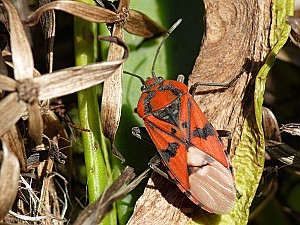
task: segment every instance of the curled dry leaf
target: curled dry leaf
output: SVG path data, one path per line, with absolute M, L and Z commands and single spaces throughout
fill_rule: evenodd
M 290 25 L 291 27 L 292 28 L 290 37 L 293 42 L 296 46 L 300 47 L 300 18 L 299 18 L 295 16 L 288 16 L 286 20 L 286 23 Z
M 31 49 L 24 30 L 23 25 L 15 8 L 12 3 L 8 0 L 1 0 L 4 4 L 9 16 L 10 38 L 12 55 L 12 59 L 15 65 L 14 72 L 14 76 L 16 80 L 19 80 L 33 77 L 33 69 L 34 67 L 32 54 Z
M 300 136 L 300 123 L 291 123 L 283 125 L 280 129 L 281 132 L 285 132 L 295 136 Z
M 283 163 L 290 166 L 300 169 L 300 155 L 299 151 L 296 150 L 290 146 L 284 143 L 276 141 L 271 140 L 267 140 L 269 141 L 266 141 L 266 150 L 273 159 L 278 160 Z
M 36 145 L 41 145 L 42 143 L 43 125 L 43 121 L 39 107 L 39 105 L 37 101 L 32 104 L 27 104 L 28 115 L 29 117 L 29 122 L 28 133 L 30 137 L 34 140 L 35 140 Z
M 30 14 L 26 23 L 30 25 L 31 26 L 36 25 L 39 21 L 40 18 L 44 12 L 51 10 L 60 10 L 66 12 L 83 19 L 91 22 L 102 23 L 111 23 L 116 22 L 120 20 L 118 15 L 114 12 L 100 7 L 96 7 L 88 4 L 82 3 L 81 2 L 61 0 L 62 1 L 56 1 L 46 4 L 39 8 L 31 14 Z
M 124 26 L 124 29 L 128 32 L 135 35 L 141 36 L 147 38 L 152 38 L 161 36 L 167 32 L 167 30 L 154 21 L 146 15 L 144 13 L 134 10 L 130 10 L 129 12 L 129 16 Z
M 276 118 L 270 109 L 263 107 L 263 126 L 265 138 L 267 140 L 281 141 L 280 133 L 278 123 Z
M 8 147 L 5 142 L 6 141 L 2 141 L 3 151 L 3 158 L 1 166 L 0 177 L 1 182 L 0 183 L 0 219 L 4 217 L 12 206 L 15 200 L 17 193 L 19 178 L 20 168 L 18 159 L 15 155 L 15 154 L 9 151 Z
M 17 87 L 17 82 L 14 80 L 6 76 L 0 75 L 0 90 L 11 91 L 15 91 Z
M 22 101 L 19 101 L 18 95 L 15 92 L 10 94 L 0 101 L 0 125 L 1 123 L 0 130 L 0 137 L 6 132 L 19 120 L 26 109 L 26 103 Z
M 107 79 L 104 83 L 103 89 L 103 93 L 101 107 L 101 119 L 103 132 L 106 137 L 110 140 L 112 146 L 113 154 L 117 157 L 124 162 L 125 160 L 122 155 L 118 152 L 114 146 L 114 141 L 115 137 L 119 124 L 121 115 L 122 101 L 122 74 L 123 68 L 121 67 L 116 70 L 112 76 Z M 122 57 L 124 50 L 119 46 L 115 44 L 111 43 L 109 47 L 107 60 L 118 60 Z M 124 38 L 123 28 L 123 24 L 116 24 L 113 29 L 112 35 L 122 39 Z M 118 12 L 128 10 L 129 4 L 129 0 L 121 0 L 118 8 Z
M 122 198 L 131 191 L 146 177 L 148 170 L 144 171 L 141 175 L 131 182 L 130 184 L 126 185 L 126 183 L 130 182 L 135 176 L 133 168 L 129 167 L 126 167 L 121 174 L 117 179 L 104 193 L 98 201 L 93 204 L 88 206 L 78 217 L 73 225 L 95 225 L 100 223 L 107 213 L 111 211 L 113 203 L 118 200 Z
M 26 171 L 27 167 L 27 160 L 25 152 L 25 148 L 23 138 L 17 126 L 15 125 L 14 125 L 2 136 L 1 140 L 6 143 L 7 148 L 16 155 L 20 163 L 22 171 Z

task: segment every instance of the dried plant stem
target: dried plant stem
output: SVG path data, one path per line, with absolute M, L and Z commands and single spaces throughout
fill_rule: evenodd
M 87 173 L 87 180 L 89 200 L 90 203 L 95 202 L 102 194 L 105 188 L 109 186 L 112 182 L 111 177 L 111 167 L 109 161 L 107 149 L 104 137 L 101 132 L 99 111 L 99 107 L 95 87 L 84 90 L 78 93 L 78 102 L 79 114 L 81 126 L 90 130 L 90 132 L 82 132 L 85 162 Z M 97 55 L 97 25 L 74 17 L 75 53 L 75 61 L 77 65 L 83 65 L 95 62 Z M 114 209 L 102 222 L 101 224 L 116 224 L 116 212 Z M 90 0 L 85 0 L 84 3 L 94 4 L 94 1 Z

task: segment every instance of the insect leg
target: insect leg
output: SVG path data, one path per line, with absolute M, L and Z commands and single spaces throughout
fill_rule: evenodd
M 155 146 L 150 137 L 145 127 L 133 127 L 132 130 L 132 134 L 136 137 L 154 146 Z M 152 157 L 148 163 L 149 167 L 155 172 L 159 174 L 169 180 L 172 181 L 169 177 L 168 174 L 163 171 L 159 168 L 156 166 L 159 165 L 161 162 L 161 160 L 159 156 L 158 155 L 154 155 L 156 156 Z
M 226 152 L 227 155 L 231 154 L 230 153 L 230 151 L 232 139 L 232 133 L 230 131 L 226 130 L 217 130 L 218 133 L 220 137 L 226 137 L 228 138 L 228 142 Z
M 227 83 L 212 83 L 198 82 L 192 85 L 189 91 L 190 94 L 194 97 L 196 90 L 198 86 L 209 86 L 216 87 L 227 88 L 231 87 L 236 80 L 238 80 L 243 73 L 243 71 L 241 72 L 229 82 Z
M 154 145 L 145 127 L 132 127 L 132 135 L 148 143 L 149 144 Z
M 172 182 L 173 182 L 172 178 L 171 180 L 168 174 L 163 171 L 159 168 L 156 166 L 159 165 L 161 162 L 161 160 L 159 156 L 158 155 L 154 155 L 156 156 L 152 157 L 148 163 L 149 167 L 155 172 Z

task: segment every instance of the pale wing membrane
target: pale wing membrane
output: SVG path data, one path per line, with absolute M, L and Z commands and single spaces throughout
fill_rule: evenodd
M 225 214 L 229 212 L 233 207 L 235 199 L 236 192 L 231 172 L 228 168 L 224 167 L 221 163 L 215 160 L 207 154 L 195 147 L 190 147 L 188 150 L 188 165 L 191 170 L 191 173 L 189 177 L 190 189 L 191 194 L 203 204 L 203 208 L 211 212 L 218 214 Z

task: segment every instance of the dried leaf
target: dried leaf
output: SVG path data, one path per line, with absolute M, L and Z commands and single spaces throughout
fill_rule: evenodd
M 101 119 L 103 132 L 106 137 L 111 141 L 113 152 L 117 157 L 124 161 L 123 156 L 115 149 L 114 145 L 114 141 L 115 137 L 119 124 L 121 115 L 122 101 L 122 75 L 123 67 L 120 67 L 114 72 L 115 73 L 104 82 L 103 91 L 101 110 Z M 113 43 L 111 43 L 109 47 L 108 55 L 107 60 L 117 60 L 121 59 L 124 51 L 121 47 Z M 119 24 L 115 24 L 112 35 L 122 39 L 124 38 L 123 27 Z M 122 0 L 119 5 L 118 12 L 122 11 L 129 7 L 129 1 Z
M 92 22 L 101 23 L 111 23 L 116 22 L 120 20 L 118 15 L 114 12 L 100 7 L 96 7 L 91 5 L 79 2 L 62 0 L 60 1 L 56 1 L 46 4 L 41 7 L 38 8 L 38 9 L 28 16 L 28 20 L 25 22 L 27 23 L 31 26 L 36 25 L 38 22 L 43 13 L 49 10 L 60 10 L 81 18 L 88 21 Z
M 49 73 L 51 73 L 53 68 L 53 48 L 54 44 L 55 28 L 55 14 L 54 10 L 50 10 L 42 14 L 40 21 L 44 36 L 44 37 L 46 44 L 46 66 L 48 70 Z M 40 7 L 46 4 L 52 2 L 49 0 L 39 0 L 39 5 Z
M 128 185 L 124 186 L 124 185 L 133 179 L 135 175 L 132 167 L 126 167 L 121 174 L 117 179 L 104 193 L 98 201 L 93 204 L 88 206 L 78 217 L 73 225 L 95 225 L 100 223 L 105 216 L 112 208 L 113 203 L 123 197 L 135 188 L 146 176 L 148 169 L 144 172 L 138 177 Z M 123 186 L 125 187 L 121 188 Z
M 130 10 L 129 13 L 129 17 L 128 17 L 124 26 L 125 30 L 130 33 L 136 35 L 141 36 L 147 38 L 151 38 L 158 37 L 166 33 L 168 31 L 143 13 L 135 10 Z
M 300 169 L 300 155 L 299 151 L 298 151 L 286 144 L 281 142 L 271 140 L 267 140 L 269 141 L 266 141 L 266 150 L 273 159 L 278 160 L 283 163 L 290 166 Z
M 300 18 L 299 18 L 295 16 L 288 16 L 286 20 L 286 23 L 290 25 L 292 29 L 290 37 L 293 42 L 296 46 L 300 47 Z
M 40 109 L 39 110 L 39 105 L 37 101 L 36 101 L 32 104 L 28 103 L 27 106 L 28 110 L 29 122 L 28 133 L 30 137 L 34 140 L 36 145 L 40 145 L 42 144 L 43 126 L 43 122 Z
M 85 89 L 103 82 L 125 61 L 123 60 L 116 61 L 110 61 L 91 64 L 84 66 L 80 66 L 68 68 L 38 77 L 34 81 L 39 85 L 39 99 L 44 100 L 66 95 Z
M 0 90 L 11 91 L 11 92 L 16 90 L 17 84 L 17 82 L 13 79 L 9 77 L 2 75 L 0 75 Z
M 123 57 L 123 59 L 119 60 L 102 62 L 81 66 L 73 67 L 58 71 L 35 78 L 34 81 L 39 87 L 39 99 L 42 100 L 50 99 L 55 97 L 62 96 L 82 90 L 98 84 L 104 81 L 113 74 L 113 72 L 121 66 L 128 56 L 128 48 L 123 41 L 117 38 L 113 37 L 101 37 L 100 39 L 116 43 L 124 47 L 125 51 Z
M 24 142 L 20 132 L 17 126 L 13 126 L 2 136 L 1 140 L 6 143 L 7 148 L 14 153 L 17 157 L 21 165 L 22 170 L 25 171 L 26 171 L 27 167 L 27 160 L 25 150 Z
M 6 215 L 8 211 L 12 206 L 15 200 L 17 194 L 19 178 L 20 168 L 18 159 L 13 153 L 9 151 L 8 147 L 4 141 L 2 142 L 3 150 L 3 160 L 1 165 L 0 178 L 1 182 L 0 183 L 0 219 L 1 219 Z
M 298 123 L 291 123 L 283 125 L 280 129 L 281 132 L 285 132 L 295 136 L 300 136 L 300 124 Z
M 14 76 L 16 80 L 20 80 L 33 77 L 33 69 L 34 67 L 32 54 L 30 46 L 28 41 L 22 24 L 17 12 L 12 3 L 8 0 L 2 0 L 7 10 L 9 16 L 10 32 L 11 43 L 12 59 L 15 65 L 14 72 Z
M 263 126 L 265 138 L 267 140 L 281 141 L 280 133 L 278 123 L 275 116 L 274 115 L 271 110 L 265 107 L 263 107 Z
M 17 93 L 12 93 L 10 94 L 0 101 L 0 125 L 1 123 L 0 130 L 0 137 L 7 132 L 10 128 L 12 126 L 19 120 L 26 109 L 26 103 L 22 101 L 19 100 Z

